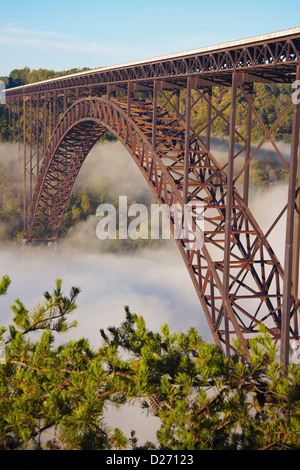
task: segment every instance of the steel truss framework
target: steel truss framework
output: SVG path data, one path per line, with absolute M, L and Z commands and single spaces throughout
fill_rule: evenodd
M 239 45 L 119 67 L 94 71 L 7 90 L 6 94 L 13 138 L 23 144 L 24 178 L 24 219 L 26 223 L 28 240 L 55 240 L 58 236 L 62 217 L 75 180 L 86 157 L 101 135 L 108 130 L 120 140 L 136 163 L 158 201 L 167 205 L 203 204 L 205 225 L 204 242 L 202 249 L 181 238 L 176 241 L 190 275 L 215 341 L 228 356 L 235 350 L 234 339 L 238 338 L 243 346 L 246 358 L 249 339 L 258 333 L 259 324 L 264 324 L 274 340 L 280 344 L 282 363 L 288 364 L 291 340 L 299 340 L 299 307 L 298 288 L 300 220 L 299 106 L 290 100 L 280 111 L 275 121 L 269 129 L 265 127 L 258 111 L 253 105 L 255 83 L 293 83 L 295 79 L 300 80 L 300 31 Z M 249 182 L 250 166 L 261 146 L 267 140 L 271 142 L 289 175 L 288 199 L 285 206 L 268 231 L 263 233 L 249 208 Z M 216 119 L 223 119 L 229 130 L 228 160 L 222 163 L 211 152 L 211 126 Z M 273 137 L 273 130 L 293 106 L 293 118 L 290 161 L 284 159 Z M 268 241 L 270 235 L 283 215 L 286 215 L 285 258 L 282 266 Z M 231 88 L 231 101 L 222 110 L 213 99 L 215 86 L 224 85 Z M 236 107 L 238 99 L 243 99 L 246 107 L 246 138 L 242 135 L 236 125 Z M 207 118 L 201 129 L 193 127 L 193 112 L 200 99 L 206 104 Z M 253 118 L 259 122 L 264 134 L 259 143 L 251 146 L 251 133 Z M 175 218 L 171 216 L 171 229 L 175 228 Z M 236 162 L 242 158 L 244 163 L 237 168 Z

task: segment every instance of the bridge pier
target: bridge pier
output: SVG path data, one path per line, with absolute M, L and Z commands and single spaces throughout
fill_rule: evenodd
M 288 365 L 290 353 L 290 343 L 291 309 L 294 319 L 297 323 L 297 307 L 292 308 L 292 297 L 296 294 L 297 286 L 292 284 L 298 281 L 299 259 L 299 219 L 295 219 L 296 205 L 295 207 L 296 195 L 296 188 L 298 169 L 300 165 L 299 158 L 299 137 L 300 115 L 300 103 L 296 102 L 294 106 L 292 126 L 291 155 L 290 154 L 289 177 L 286 230 L 285 245 L 284 276 L 283 285 L 283 303 L 281 323 L 281 347 L 280 351 L 281 357 L 281 362 L 284 366 Z M 297 66 L 296 77 L 297 83 L 300 84 L 300 65 Z M 297 85 L 297 89 L 300 89 L 300 85 Z M 296 322 L 296 328 L 299 328 Z
M 232 74 L 231 98 L 230 117 L 229 140 L 227 175 L 227 193 L 225 214 L 225 230 L 224 253 L 223 285 L 223 300 L 225 320 L 225 334 L 226 354 L 229 358 L 230 353 L 229 324 L 229 320 L 231 316 L 231 312 L 229 296 L 230 263 L 231 238 L 232 218 L 233 192 L 234 159 L 235 153 L 235 139 L 236 117 L 237 88 L 238 84 L 238 78 L 236 73 Z
M 185 123 L 186 129 L 185 136 L 184 159 L 184 170 L 183 193 L 183 198 L 184 204 L 188 204 L 188 189 L 189 185 L 188 181 L 189 169 L 190 147 L 190 132 L 191 110 L 191 77 L 187 78 L 186 101 L 186 106 Z

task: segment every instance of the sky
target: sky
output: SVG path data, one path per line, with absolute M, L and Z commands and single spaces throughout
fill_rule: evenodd
M 270 1 L 252 0 L 248 2 L 216 0 L 212 2 L 200 0 L 153 0 L 149 2 L 138 0 L 116 0 L 112 1 L 94 0 L 54 0 L 42 2 L 39 0 L 15 1 L 0 0 L 0 76 L 7 76 L 12 69 L 27 67 L 31 69 L 45 68 L 58 71 L 86 67 L 93 68 L 119 64 L 202 47 L 300 26 L 300 0 Z

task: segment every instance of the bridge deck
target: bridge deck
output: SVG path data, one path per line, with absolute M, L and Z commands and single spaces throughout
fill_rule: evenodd
M 300 27 L 287 30 L 192 50 L 128 63 L 100 68 L 22 86 L 6 90 L 6 98 L 27 94 L 78 87 L 95 86 L 100 87 L 104 85 L 113 84 L 123 85 L 129 82 L 143 82 L 147 87 L 147 81 L 153 82 L 153 79 L 166 80 L 171 88 L 175 83 L 184 87 L 187 76 L 200 77 L 208 81 L 209 86 L 211 81 L 216 84 L 231 85 L 231 78 L 232 72 L 237 70 L 250 72 L 263 79 L 270 81 L 289 83 L 294 79 L 296 66 L 300 59 Z M 183 79 L 182 84 L 179 79 Z

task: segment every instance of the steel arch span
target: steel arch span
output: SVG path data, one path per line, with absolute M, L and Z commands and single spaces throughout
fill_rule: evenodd
M 45 154 L 33 194 L 28 223 L 28 239 L 56 240 L 65 206 L 78 173 L 87 155 L 102 133 L 109 130 L 122 142 L 140 169 L 159 203 L 168 205 L 190 203 L 200 203 L 204 205 L 204 245 L 200 248 L 181 238 L 176 241 L 190 275 L 215 341 L 229 356 L 234 350 L 234 339 L 238 337 L 247 355 L 248 339 L 257 334 L 259 325 L 263 323 L 275 341 L 280 339 L 283 286 L 283 269 L 268 242 L 240 194 L 228 179 L 228 175 L 199 138 L 191 132 L 192 140 L 189 150 L 188 182 L 184 179 L 186 125 L 164 108 L 157 108 L 157 126 L 155 148 L 151 128 L 153 110 L 151 102 L 133 103 L 128 117 L 126 100 L 117 100 L 95 97 L 86 97 L 78 100 L 68 109 L 57 124 Z M 296 316 L 299 300 L 295 298 L 291 318 L 295 320 L 289 333 L 297 340 L 298 336 Z M 231 193 L 232 214 L 230 220 L 225 215 Z M 173 229 L 175 222 L 172 217 L 170 221 Z M 228 239 L 228 225 L 231 233 Z

